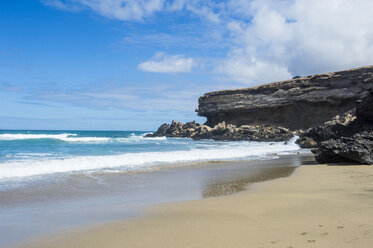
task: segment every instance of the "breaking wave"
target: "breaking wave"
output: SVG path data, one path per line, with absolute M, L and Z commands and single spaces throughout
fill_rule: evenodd
M 44 158 L 39 156 L 37 159 L 32 159 L 0 162 L 0 180 L 7 180 L 12 178 L 16 178 L 47 175 L 46 174 L 112 170 L 125 172 L 130 171 L 138 171 L 151 170 L 163 165 L 171 164 L 175 165 L 179 163 L 218 160 L 258 159 L 271 158 L 278 154 L 287 153 L 295 153 L 300 150 L 299 146 L 295 144 L 296 136 L 288 142 L 236 142 L 209 142 L 200 144 L 189 141 L 191 145 L 181 150 L 173 151 L 167 150 L 144 152 L 130 152 L 114 155 L 90 156 L 70 156 L 63 158 Z M 64 140 L 68 139 L 88 138 L 84 141 L 90 140 L 94 137 L 76 137 L 73 135 L 66 133 L 55 135 L 16 135 L 8 136 L 2 135 L 1 138 L 17 138 L 44 137 Z M 126 138 L 113 138 L 120 142 L 134 142 L 146 139 L 141 135 L 131 135 Z M 150 139 L 158 141 L 168 141 L 164 137 Z
M 49 139 L 58 140 L 66 142 L 87 143 L 100 143 L 117 142 L 121 142 L 126 143 L 147 141 L 154 140 L 163 140 L 167 139 L 164 137 L 144 138 L 144 135 L 138 135 L 132 134 L 128 137 L 113 138 L 109 137 L 82 137 L 72 133 L 64 133 L 60 134 L 0 134 L 0 141 L 28 140 L 43 139 Z

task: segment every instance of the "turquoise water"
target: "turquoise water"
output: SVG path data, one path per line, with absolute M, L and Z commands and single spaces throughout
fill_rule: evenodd
M 77 156 L 112 155 L 127 152 L 132 152 L 137 153 L 151 150 L 155 151 L 164 149 L 171 150 L 183 149 L 182 145 L 186 142 L 158 142 L 166 139 L 164 138 L 156 138 L 142 139 L 143 135 L 148 132 L 130 131 L 4 131 L 0 131 L 0 162 L 38 157 L 42 158 L 65 157 Z
M 280 159 L 272 161 L 245 161 L 237 163 L 205 163 L 205 161 L 256 160 L 276 159 L 278 155 L 298 153 L 301 149 L 294 143 L 295 138 L 287 142 L 228 142 L 207 140 L 197 141 L 185 138 L 143 138 L 146 132 L 120 131 L 18 131 L 0 130 L 0 247 L 7 247 L 18 242 L 48 234 L 53 234 L 65 229 L 126 218 L 134 215 L 144 206 L 166 202 L 200 199 L 205 190 L 220 181 L 240 180 L 271 166 L 299 165 L 299 157 L 295 156 L 285 162 Z M 183 169 L 176 169 L 182 165 Z
M 228 142 L 207 140 L 197 141 L 185 138 L 168 138 L 164 137 L 150 138 L 144 138 L 145 132 L 121 131 L 18 131 L 1 130 L 0 135 L 0 182 L 7 182 L 32 178 L 36 179 L 62 173 L 87 173 L 100 171 L 105 173 L 116 172 L 150 171 L 159 169 L 166 165 L 176 166 L 181 163 L 216 160 L 261 159 L 273 158 L 282 153 L 294 153 L 301 149 L 294 143 L 294 139 L 287 143 L 281 142 L 270 143 L 266 142 Z

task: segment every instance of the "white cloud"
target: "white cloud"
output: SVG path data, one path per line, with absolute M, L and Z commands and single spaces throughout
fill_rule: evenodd
M 202 0 L 42 0 L 47 4 L 66 9 L 69 6 L 79 6 L 91 9 L 100 15 L 119 20 L 142 20 L 155 13 L 165 11 L 169 13 L 176 11 L 188 11 L 192 17 L 199 17 L 202 23 L 201 28 L 204 33 L 214 34 L 214 37 L 199 37 L 211 43 L 224 43 L 226 46 L 220 46 L 220 54 L 216 49 L 211 49 L 212 56 L 219 53 L 220 62 L 222 52 L 226 52 L 226 57 L 213 71 L 225 78 L 245 84 L 263 83 L 273 80 L 280 80 L 290 76 L 311 74 L 337 70 L 366 65 L 373 64 L 373 21 L 372 14 L 373 0 L 281 0 L 228 0 L 224 1 Z M 176 55 L 172 56 L 164 56 L 140 64 L 138 68 L 145 71 L 162 72 L 181 72 L 190 71 L 194 64 L 194 59 Z M 201 49 L 205 49 L 203 54 L 208 54 L 208 48 L 214 46 L 202 47 L 206 42 L 197 41 Z M 186 28 L 188 23 L 182 23 Z M 174 38 L 171 33 L 170 39 Z
M 186 3 L 186 0 L 175 0 L 172 2 L 167 3 L 167 10 L 171 11 L 175 11 L 180 10 L 184 8 Z
M 244 57 L 237 54 L 232 56 L 216 68 L 216 73 L 222 73 L 228 76 L 231 80 L 245 84 L 249 84 L 253 85 L 280 80 L 285 80 L 291 78 L 291 75 L 288 71 L 286 66 L 273 63 L 255 58 L 251 58 L 251 60 L 248 60 Z
M 72 9 L 85 8 L 89 8 L 98 14 L 108 18 L 120 20 L 124 21 L 129 20 L 141 20 L 145 17 L 149 16 L 155 12 L 163 10 L 165 0 L 42 0 L 43 3 L 47 5 L 56 7 L 65 10 Z
M 186 9 L 192 13 L 209 21 L 210 22 L 217 24 L 221 23 L 220 22 L 220 15 L 219 13 L 215 13 L 209 4 L 206 4 L 207 0 L 206 2 L 202 1 L 188 1 L 186 5 Z
M 236 9 L 250 8 L 251 21 L 246 21 L 242 14 L 231 11 L 229 16 L 235 21 L 230 21 L 227 25 L 234 47 L 230 52 L 226 60 L 215 70 L 224 75 L 228 75 L 232 80 L 248 84 L 284 79 L 293 75 L 304 75 L 337 70 L 366 65 L 373 64 L 373 21 L 370 10 L 373 9 L 373 1 L 367 0 L 350 1 L 346 0 L 316 0 L 310 1 L 306 0 L 286 1 L 262 0 L 246 1 L 242 0 L 234 3 Z
M 108 18 L 125 21 L 132 20 L 140 21 L 156 12 L 165 11 L 180 11 L 186 9 L 197 16 L 212 22 L 217 23 L 219 22 L 219 14 L 215 13 L 210 6 L 214 4 L 209 1 L 197 0 L 40 0 L 46 5 L 51 6 L 65 10 L 75 10 L 89 8 L 98 14 Z
M 163 53 L 157 53 L 152 60 L 147 61 L 142 63 L 138 65 L 138 69 L 144 71 L 162 73 L 169 73 L 186 72 L 190 72 L 195 65 L 194 59 L 192 58 L 187 58 L 181 55 L 167 55 Z

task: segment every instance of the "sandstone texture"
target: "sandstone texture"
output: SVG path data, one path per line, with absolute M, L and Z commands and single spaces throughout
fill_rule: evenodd
M 199 116 L 203 116 L 207 118 L 207 122 L 205 124 L 211 127 L 223 122 L 237 126 L 246 125 L 263 125 L 280 126 L 294 130 L 303 129 L 320 125 L 329 120 L 334 116 L 341 115 L 345 112 L 355 107 L 356 101 L 368 95 L 369 89 L 373 89 L 373 66 L 368 66 L 359 68 L 298 78 L 264 85 L 256 87 L 242 89 L 218 91 L 208 93 L 200 97 L 197 112 Z M 372 118 L 372 111 L 371 113 L 369 118 Z

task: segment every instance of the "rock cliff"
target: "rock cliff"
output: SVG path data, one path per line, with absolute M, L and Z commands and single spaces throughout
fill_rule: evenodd
M 281 126 L 295 130 L 307 128 L 320 125 L 329 120 L 336 115 L 340 115 L 356 106 L 356 101 L 368 95 L 369 89 L 373 89 L 373 66 L 369 66 L 359 68 L 298 78 L 264 85 L 256 87 L 232 90 L 217 91 L 208 93 L 200 97 L 197 112 L 199 116 L 203 116 L 207 118 L 206 125 L 213 127 L 219 123 L 223 122 L 237 126 L 246 125 L 260 125 L 264 124 L 276 126 Z

